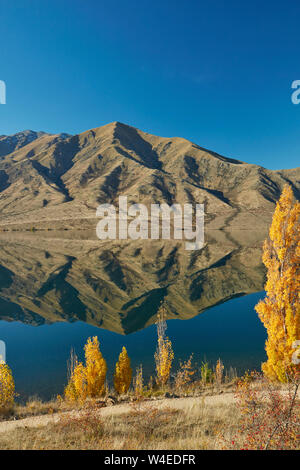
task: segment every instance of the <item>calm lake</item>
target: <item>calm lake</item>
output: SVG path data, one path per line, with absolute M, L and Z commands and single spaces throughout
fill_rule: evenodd
M 185 252 L 178 243 L 137 244 L 101 245 L 93 240 L 67 239 L 40 239 L 34 236 L 0 239 L 0 340 L 6 341 L 7 362 L 13 370 L 17 391 L 22 401 L 34 395 L 47 399 L 62 393 L 67 377 L 67 361 L 73 347 L 81 360 L 84 344 L 89 336 L 98 336 L 103 354 L 107 361 L 109 370 L 108 379 L 111 380 L 114 365 L 123 346 L 127 348 L 134 369 L 142 363 L 146 378 L 154 373 L 154 355 L 156 347 L 156 317 L 159 306 L 163 301 L 168 313 L 167 333 L 172 342 L 176 358 L 175 369 L 179 360 L 186 360 L 192 352 L 197 368 L 205 359 L 213 366 L 220 357 L 228 370 L 232 366 L 240 373 L 248 369 L 258 369 L 265 358 L 264 345 L 267 334 L 254 309 L 255 304 L 263 297 L 264 270 L 261 263 L 261 242 L 252 236 L 210 234 L 205 248 L 198 252 Z

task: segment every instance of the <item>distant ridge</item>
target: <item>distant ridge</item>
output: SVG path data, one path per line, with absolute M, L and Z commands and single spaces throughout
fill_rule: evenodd
M 205 204 L 206 226 L 211 229 L 239 228 L 246 229 L 268 224 L 276 201 L 285 183 L 292 185 L 295 196 L 299 199 L 300 189 L 300 168 L 289 170 L 272 171 L 259 166 L 228 158 L 203 148 L 183 138 L 176 137 L 172 138 L 158 137 L 119 122 L 115 122 L 72 136 L 64 133 L 54 135 L 29 130 L 10 136 L 0 136 L 0 226 L 7 228 L 27 229 L 34 225 L 37 229 L 58 228 L 92 228 L 95 224 L 95 209 L 102 202 L 117 203 L 119 195 L 127 195 L 130 202 L 141 202 L 148 205 L 154 202 L 167 203 L 201 202 Z

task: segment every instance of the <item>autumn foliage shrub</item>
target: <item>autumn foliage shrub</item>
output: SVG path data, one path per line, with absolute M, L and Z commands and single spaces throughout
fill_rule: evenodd
M 69 383 L 65 389 L 65 397 L 71 401 L 76 401 L 78 400 L 83 401 L 87 398 L 94 398 L 102 396 L 105 391 L 105 382 L 107 370 L 106 362 L 101 353 L 99 342 L 97 337 L 89 338 L 84 348 L 85 352 L 85 365 L 81 362 L 75 359 L 70 375 Z
M 130 364 L 130 360 L 128 356 L 127 351 L 125 347 L 123 347 L 122 351 L 119 356 L 119 359 L 116 365 L 114 377 L 114 385 L 115 389 L 118 394 L 124 394 L 128 392 L 130 385 L 132 377 L 132 370 Z
M 294 377 L 286 389 L 276 385 L 260 374 L 252 372 L 239 381 L 237 385 L 236 395 L 237 405 L 241 416 L 239 423 L 238 430 L 228 443 L 228 447 L 237 450 L 290 450 L 299 448 L 300 430 L 300 406 L 298 393 L 300 381 L 300 376 Z
M 185 389 L 191 382 L 196 372 L 193 367 L 192 363 L 193 355 L 191 355 L 188 360 L 184 362 L 180 361 L 179 369 L 176 374 L 174 384 L 176 391 L 181 391 Z

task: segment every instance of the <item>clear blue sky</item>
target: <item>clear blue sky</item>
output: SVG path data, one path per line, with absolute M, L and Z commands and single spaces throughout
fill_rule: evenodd
M 0 80 L 5 80 L 7 87 L 7 105 L 0 105 L 0 134 L 9 134 L 26 129 L 76 133 L 117 120 L 161 136 L 182 136 L 224 155 L 275 169 L 300 166 L 300 107 L 291 103 L 291 82 L 300 78 L 300 0 L 271 1 L 211 0 L 12 0 L 0 0 L 0 45 L 1 55 Z

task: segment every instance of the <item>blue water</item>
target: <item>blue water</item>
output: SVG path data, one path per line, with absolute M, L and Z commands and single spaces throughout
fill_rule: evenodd
M 101 350 L 108 364 L 109 371 L 108 378 L 111 380 L 114 365 L 123 345 L 127 348 L 134 369 L 142 363 L 146 377 L 154 373 L 154 356 L 156 345 L 156 326 L 151 326 L 141 331 L 124 336 L 80 322 L 72 323 L 56 323 L 51 325 L 31 326 L 16 322 L 0 321 L 0 339 L 6 342 L 7 362 L 12 369 L 20 399 L 24 400 L 31 396 L 38 396 L 44 399 L 48 399 L 62 392 L 67 379 L 67 362 L 72 346 L 81 360 L 83 347 L 88 337 L 97 335 L 101 344 Z M 266 337 L 266 332 L 253 307 L 264 294 L 260 292 L 231 300 L 212 308 L 190 320 L 169 320 L 167 334 L 172 342 L 176 359 L 174 367 L 179 359 L 186 360 L 193 352 L 195 362 L 198 366 L 204 358 L 213 365 L 220 356 L 226 368 L 233 367 L 240 373 L 248 369 L 260 369 L 261 362 L 265 360 L 264 344 Z

